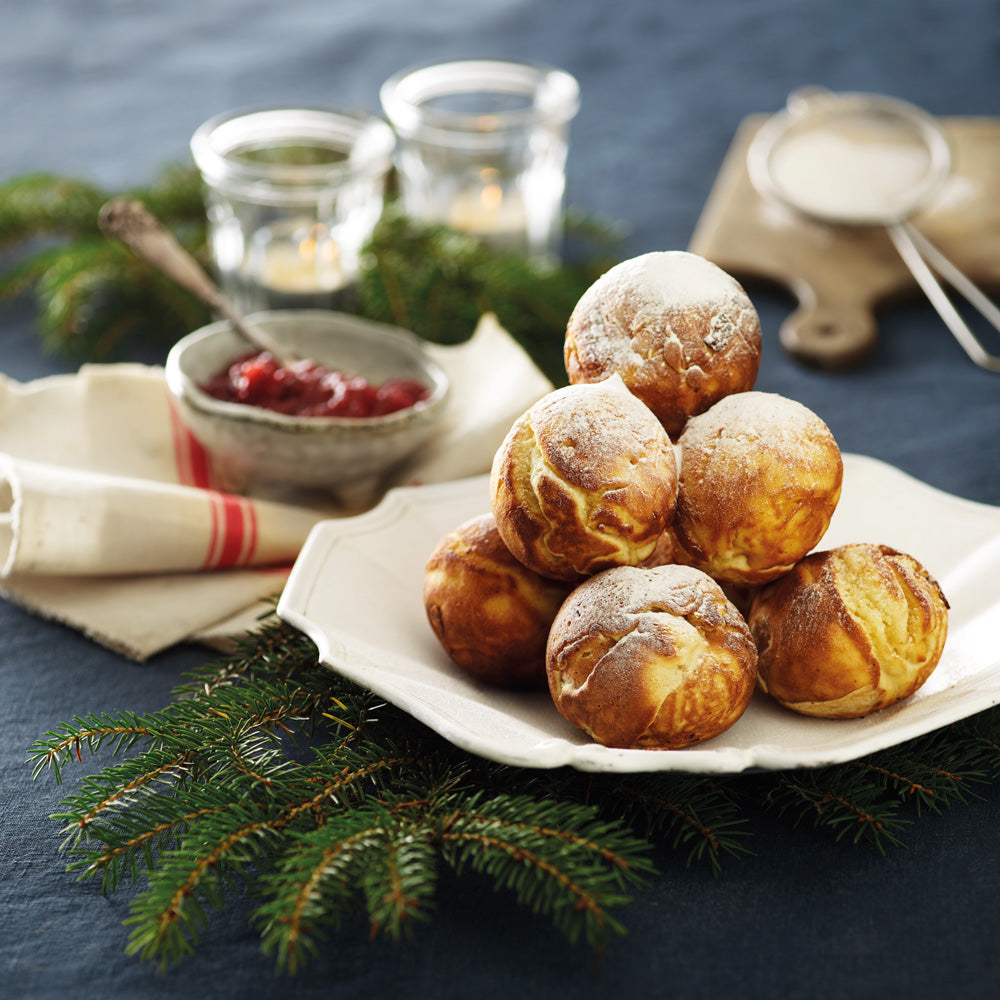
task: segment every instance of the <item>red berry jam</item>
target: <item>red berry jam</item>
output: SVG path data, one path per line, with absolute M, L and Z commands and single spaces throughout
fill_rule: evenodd
M 312 417 L 370 417 L 384 415 L 408 408 L 428 397 L 428 389 L 416 380 L 393 378 L 376 387 L 362 377 L 343 373 L 307 360 L 298 361 L 282 366 L 269 352 L 253 352 L 237 359 L 200 386 L 203 391 L 217 399 L 260 407 L 288 415 Z

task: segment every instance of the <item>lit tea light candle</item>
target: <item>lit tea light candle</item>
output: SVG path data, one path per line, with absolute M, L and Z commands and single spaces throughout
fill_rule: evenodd
M 547 264 L 559 261 L 563 236 L 562 208 L 569 123 L 579 107 L 579 85 L 567 72 L 539 65 L 499 60 L 470 59 L 404 69 L 386 80 L 380 90 L 381 105 L 398 138 L 396 161 L 399 196 L 404 211 L 415 219 L 475 235 L 488 245 Z
M 269 229 L 259 231 L 255 236 L 253 249 L 249 257 L 248 275 L 266 297 L 266 308 L 326 307 L 332 303 L 331 296 L 348 284 L 339 246 L 322 223 L 297 228 L 287 236 Z
M 243 312 L 299 308 L 324 309 L 341 307 L 349 301 L 358 277 L 358 257 L 382 212 L 385 181 L 392 164 L 395 136 L 387 123 L 373 115 L 304 108 L 270 108 L 218 115 L 201 125 L 191 139 L 192 154 L 204 182 L 208 224 L 208 241 L 220 286 Z
M 475 236 L 497 249 L 525 253 L 528 245 L 526 207 L 519 191 L 504 188 L 497 179 L 497 170 L 487 167 L 481 173 L 482 186 L 462 190 L 451 200 L 445 222 L 452 228 Z
M 314 226 L 307 235 L 296 241 L 275 240 L 265 245 L 259 273 L 260 283 L 265 287 L 279 292 L 301 294 L 329 292 L 341 287 L 346 280 L 340 264 L 340 254 L 338 244 L 326 235 L 324 227 Z

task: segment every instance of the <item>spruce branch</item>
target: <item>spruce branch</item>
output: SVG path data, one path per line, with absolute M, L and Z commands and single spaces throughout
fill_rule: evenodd
M 579 213 L 569 216 L 570 234 L 588 245 L 582 260 L 555 267 L 538 265 L 521 256 L 492 250 L 476 238 L 438 226 L 418 226 L 406 218 L 396 203 L 389 203 L 367 246 L 359 286 L 360 311 L 370 318 L 410 329 L 425 339 L 440 343 L 457 343 L 469 338 L 482 314 L 492 312 L 556 385 L 565 381 L 562 352 L 566 321 L 583 292 L 619 258 L 620 233 L 593 220 L 584 221 Z
M 296 674 L 302 678 L 302 683 L 311 683 L 314 679 L 323 682 L 319 685 L 329 691 L 337 679 L 318 664 L 315 645 L 302 633 L 281 622 L 275 615 L 276 597 L 270 601 L 270 608 L 261 614 L 258 624 L 253 630 L 233 638 L 230 651 L 224 657 L 209 662 L 187 673 L 187 681 L 175 687 L 173 695 L 177 699 L 196 698 L 212 695 L 217 689 L 235 684 L 245 679 L 287 677 Z
M 179 753 L 155 748 L 139 756 L 108 767 L 98 774 L 86 776 L 81 783 L 80 790 L 65 797 L 62 804 L 64 811 L 54 817 L 67 823 L 66 833 L 76 832 L 78 838 L 85 837 L 96 820 L 114 810 L 126 810 L 135 806 L 141 796 L 151 794 L 161 785 L 172 785 L 190 772 L 192 757 L 190 752 Z
M 594 807 L 563 801 L 502 796 L 482 802 L 477 799 L 448 815 L 440 835 L 448 862 L 460 873 L 466 866 L 492 877 L 497 887 L 512 891 L 519 903 L 549 918 L 571 943 L 582 937 L 597 951 L 606 945 L 610 932 L 624 933 L 624 926 L 610 913 L 611 908 L 631 901 L 625 887 L 642 885 L 653 869 L 643 852 L 648 846 L 620 826 L 601 819 Z
M 63 723 L 55 730 L 45 733 L 29 750 L 28 760 L 33 766 L 33 777 L 37 778 L 42 771 L 51 769 L 57 784 L 62 783 L 62 765 L 72 760 L 82 762 L 82 752 L 85 746 L 90 754 L 110 745 L 114 753 L 123 752 L 141 740 L 155 740 L 156 728 L 147 717 L 124 711 L 115 713 L 96 713 L 85 716 L 75 716 L 71 722 Z
M 30 174 L 0 183 L 0 246 L 16 257 L 0 279 L 0 298 L 32 292 L 37 302 L 42 343 L 47 350 L 81 362 L 106 360 L 122 355 L 124 344 L 138 341 L 165 346 L 209 320 L 207 308 L 194 297 L 140 262 L 98 230 L 98 214 L 109 193 L 86 181 L 47 174 Z M 150 185 L 130 193 L 148 204 L 190 250 L 205 259 L 206 228 L 200 181 L 193 169 L 170 164 Z
M 473 237 L 438 226 L 421 226 L 406 218 L 395 201 L 390 201 L 364 252 L 357 292 L 344 307 L 376 320 L 399 325 L 431 341 L 456 344 L 470 337 L 482 313 L 493 312 L 554 382 L 563 382 L 562 348 L 566 319 L 585 289 L 621 257 L 622 234 L 613 227 L 576 211 L 567 212 L 567 241 L 577 247 L 573 260 L 558 266 L 539 266 L 520 256 L 496 251 Z M 205 306 L 98 230 L 99 209 L 113 194 L 78 179 L 36 173 L 0 184 L 0 245 L 24 251 L 0 277 L 0 298 L 32 291 L 37 301 L 42 342 L 47 350 L 80 361 L 107 360 L 122 356 L 129 344 L 166 346 L 210 319 Z M 210 269 L 200 178 L 192 166 L 171 164 L 148 185 L 123 193 L 142 202 Z
M 333 774 L 302 769 L 279 791 L 273 790 L 266 796 L 254 795 L 251 789 L 219 788 L 217 783 L 202 782 L 198 792 L 207 804 L 190 817 L 176 846 L 162 853 L 155 869 L 149 873 L 149 888 L 134 899 L 127 924 L 135 927 L 126 950 L 145 958 L 159 958 L 164 964 L 191 952 L 207 921 L 208 908 L 222 909 L 228 887 L 246 879 L 248 866 L 263 866 L 280 851 L 285 830 L 317 829 L 327 822 L 328 814 L 349 806 L 354 799 L 371 792 L 370 781 L 391 769 L 403 766 L 406 757 L 387 757 L 369 752 Z M 217 801 L 221 793 L 228 793 L 223 801 Z
M 976 749 L 959 741 L 944 745 L 940 737 L 928 738 L 924 737 L 857 762 L 855 766 L 865 771 L 872 782 L 915 809 L 918 815 L 925 809 L 938 814 L 955 802 L 964 803 L 983 796 L 979 789 L 988 783 L 987 773 L 980 768 Z
M 599 819 L 595 807 L 516 790 L 530 785 L 535 775 L 470 759 L 406 715 L 376 700 L 318 663 L 313 645 L 287 625 L 265 620 L 259 632 L 237 644 L 232 656 L 196 672 L 179 690 L 177 699 L 159 713 L 81 716 L 40 739 L 31 752 L 38 772 L 102 751 L 120 757 L 65 797 L 57 816 L 63 823 L 69 868 L 83 878 L 99 877 L 106 892 L 115 891 L 124 880 L 146 882 L 130 907 L 128 952 L 163 962 L 175 961 L 195 949 L 212 908 L 223 906 L 232 886 L 250 878 L 261 900 L 256 918 L 263 943 L 289 971 L 299 966 L 347 911 L 366 912 L 371 932 L 400 937 L 433 914 L 439 863 L 485 872 L 528 907 L 547 916 L 571 940 L 585 939 L 596 947 L 624 927 L 611 913 L 651 871 L 647 844 L 617 819 Z M 293 754 L 290 735 L 304 744 Z
M 370 935 L 385 933 L 394 939 L 413 932 L 415 922 L 429 919 L 433 904 L 436 885 L 436 863 L 438 855 L 433 828 L 424 823 L 396 817 L 395 822 L 384 825 L 380 831 L 379 850 L 371 855 L 371 862 L 364 867 L 360 885 L 370 922 Z
M 41 737 L 29 753 L 37 776 L 83 760 L 84 753 L 109 754 L 115 759 L 64 798 L 59 812 L 69 869 L 82 878 L 98 877 L 107 893 L 125 881 L 141 884 L 130 911 L 128 952 L 168 964 L 197 948 L 212 909 L 225 906 L 233 887 L 249 885 L 258 900 L 252 920 L 281 971 L 299 970 L 349 915 L 363 915 L 372 933 L 401 938 L 432 917 L 442 863 L 461 876 L 477 872 L 572 941 L 600 949 L 626 928 L 617 913 L 654 875 L 650 849 L 659 844 L 720 874 L 723 860 L 749 854 L 748 803 L 769 806 L 797 826 L 808 822 L 842 842 L 874 845 L 881 852 L 903 844 L 905 831 L 919 816 L 969 801 L 1000 776 L 1000 711 L 994 710 L 858 761 L 816 770 L 724 778 L 677 774 L 613 776 L 513 768 L 469 756 L 407 715 L 337 675 L 319 662 L 312 642 L 270 613 L 226 655 L 187 676 L 170 704 L 157 713 L 96 713 L 77 717 Z
M 23 290 L 25 277 L 33 278 L 43 347 L 50 351 L 80 360 L 99 361 L 118 356 L 123 343 L 139 340 L 155 344 L 169 344 L 208 320 L 208 310 L 189 293 L 129 255 L 128 251 L 100 236 L 84 237 L 51 249 L 24 271 L 15 273 L 16 284 L 10 290 Z
M 287 847 L 274 872 L 262 876 L 261 889 L 264 900 L 255 913 L 255 920 L 261 928 L 262 946 L 266 952 L 277 952 L 277 967 L 294 973 L 314 954 L 331 929 L 338 930 L 345 915 L 362 909 L 355 891 L 369 866 L 369 862 L 382 848 L 385 836 L 385 810 L 376 805 L 353 811 L 334 824 L 327 823 L 314 830 L 289 833 Z
M 606 793 L 635 827 L 679 850 L 686 850 L 686 864 L 707 861 L 716 877 L 721 873 L 724 855 L 735 858 L 752 853 L 746 843 L 750 830 L 732 783 L 683 774 L 631 775 L 628 781 L 610 785 Z
M 77 236 L 92 233 L 95 229 L 96 214 L 105 198 L 104 193 L 97 187 L 83 180 L 46 173 L 37 172 L 10 179 L 0 189 L 0 245 L 8 245 L 50 235 Z
M 315 830 L 290 833 L 289 846 L 273 873 L 262 878 L 264 901 L 255 914 L 265 950 L 277 952 L 279 967 L 294 972 L 331 929 L 336 929 L 347 912 L 367 912 L 371 934 L 384 933 L 397 938 L 412 931 L 414 922 L 426 920 L 432 912 L 439 849 L 436 824 L 427 820 L 446 808 L 445 799 L 460 783 L 464 774 L 439 761 L 414 756 L 394 777 L 392 784 L 380 786 L 378 793 L 346 812 L 329 815 Z
M 137 884 L 141 873 L 154 871 L 164 850 L 176 843 L 193 822 L 220 809 L 219 800 L 196 786 L 185 789 L 183 795 L 163 794 L 130 801 L 126 808 L 121 808 L 107 821 L 91 818 L 82 825 L 71 811 L 54 816 L 69 821 L 66 830 L 68 835 L 62 847 L 74 858 L 67 866 L 68 870 L 77 872 L 80 881 L 100 875 L 104 893 L 115 892 L 126 877 L 132 884 Z
M 902 846 L 905 828 L 924 812 L 939 814 L 953 805 L 982 799 L 991 782 L 1000 777 L 1000 712 L 995 708 L 855 761 L 833 767 L 781 774 L 764 801 L 780 814 L 791 815 L 795 824 L 810 818 L 816 827 L 828 829 L 837 838 L 868 843 L 884 853 L 887 846 Z
M 975 766 L 991 780 L 1000 777 L 1000 706 L 996 706 L 983 712 L 960 721 L 941 733 L 947 733 L 947 738 L 968 753 L 970 766 Z
M 900 816 L 900 804 L 895 797 L 886 795 L 884 788 L 872 781 L 866 771 L 851 763 L 804 771 L 784 772 L 779 775 L 773 788 L 765 801 L 781 815 L 791 815 L 794 827 L 809 819 L 816 828 L 826 829 L 838 840 L 846 839 L 854 843 L 868 843 L 884 854 L 887 846 L 904 846 L 901 837 L 904 829 L 911 821 Z

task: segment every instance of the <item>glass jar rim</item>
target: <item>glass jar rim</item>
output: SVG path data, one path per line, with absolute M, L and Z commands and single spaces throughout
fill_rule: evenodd
M 446 133 L 450 135 L 487 136 L 536 124 L 560 126 L 572 119 L 579 109 L 579 83 L 569 72 L 541 64 L 495 60 L 476 59 L 423 65 L 402 70 L 385 81 L 380 90 L 381 103 L 387 118 L 400 137 L 409 138 L 421 133 Z M 484 112 L 456 111 L 430 106 L 426 103 L 440 97 L 472 93 L 491 93 L 526 96 L 532 100 L 525 107 Z
M 364 113 L 348 113 L 317 107 L 265 107 L 226 112 L 207 120 L 193 134 L 190 146 L 195 163 L 207 184 L 247 197 L 269 190 L 287 188 L 289 197 L 299 200 L 315 197 L 317 192 L 334 187 L 355 176 L 375 175 L 389 171 L 395 144 L 395 134 L 382 118 Z M 333 163 L 317 164 L 296 164 L 250 161 L 238 153 L 266 147 L 268 142 L 278 145 L 312 144 L 345 153 L 344 158 Z

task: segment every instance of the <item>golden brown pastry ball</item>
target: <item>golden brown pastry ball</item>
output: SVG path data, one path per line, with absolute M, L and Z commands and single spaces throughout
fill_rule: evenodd
M 571 383 L 598 382 L 617 372 L 631 391 L 647 404 L 675 440 L 690 416 L 704 411 L 723 396 L 753 388 L 761 359 L 761 332 L 758 314 L 740 284 L 718 266 L 699 256 L 685 251 L 653 252 L 622 262 L 605 273 L 581 297 L 569 319 L 564 346 L 565 367 Z
M 570 589 L 569 585 L 536 575 L 513 557 L 502 542 L 491 513 L 470 519 L 441 540 L 426 564 L 423 594 L 428 619 L 437 638 L 453 662 L 481 682 L 512 688 L 545 687 L 545 648 L 550 624 Z
M 759 650 L 759 683 L 776 701 L 802 714 L 835 718 L 859 717 L 892 704 L 914 693 L 931 674 L 942 655 L 948 628 L 948 604 L 937 583 L 916 559 L 886 546 L 858 543 L 808 555 L 789 574 L 759 590 L 749 612 L 749 624 Z
M 568 386 L 549 393 L 516 420 L 494 457 L 491 478 L 491 506 L 502 538 L 515 557 L 540 574 L 574 582 L 610 566 L 637 564 L 649 556 L 672 516 L 677 492 L 677 470 L 672 444 L 654 415 L 614 377 L 602 383 Z
M 843 473 L 841 453 L 827 425 L 803 404 L 776 394 L 749 391 L 724 398 L 706 412 L 691 419 L 680 439 L 680 481 L 674 531 L 688 561 L 720 581 L 739 584 L 761 584 L 784 574 L 820 541 L 826 530 L 840 497 Z
M 748 706 L 755 686 L 756 652 L 746 623 L 713 580 L 696 569 L 676 564 L 652 568 L 624 567 L 608 570 L 579 585 L 565 601 L 552 625 L 546 655 L 549 689 L 556 707 L 566 719 L 603 745 L 622 748 L 677 749 L 714 737 L 732 726 Z

